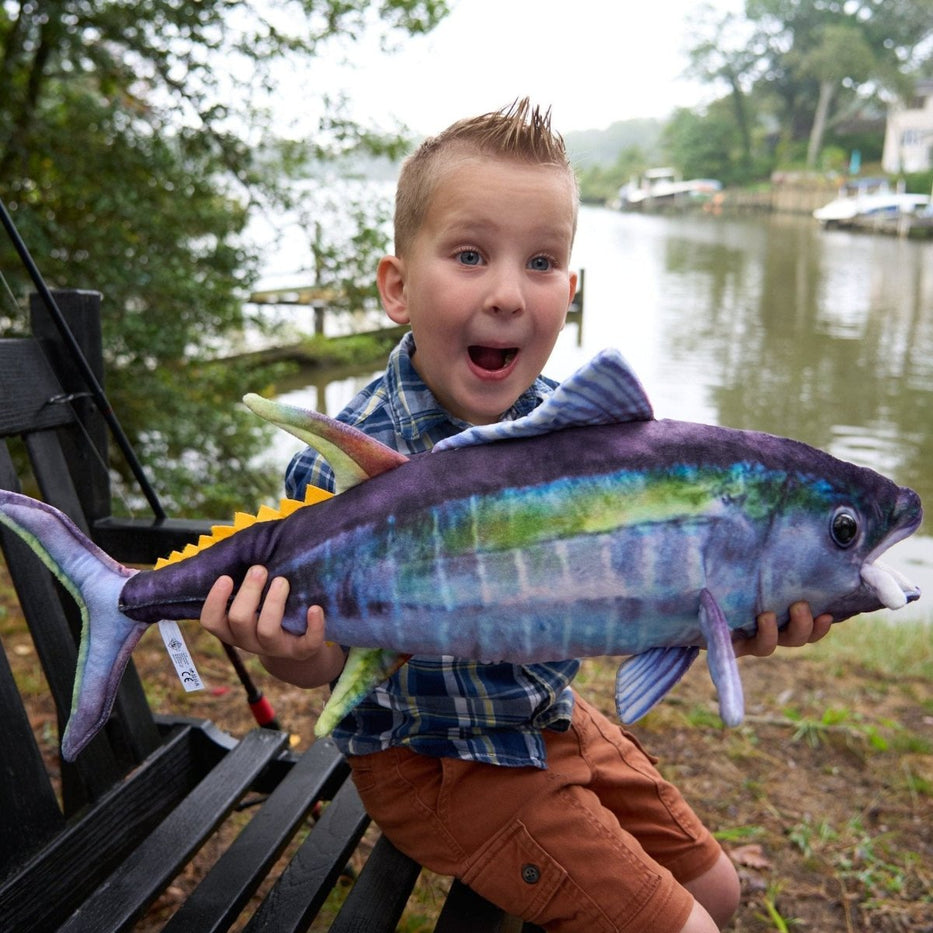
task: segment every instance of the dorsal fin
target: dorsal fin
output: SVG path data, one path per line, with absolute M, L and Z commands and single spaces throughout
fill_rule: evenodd
M 196 544 L 189 544 L 181 551 L 174 551 L 166 557 L 160 557 L 153 567 L 157 569 L 184 560 L 210 547 L 214 544 L 231 536 L 241 530 L 259 522 L 282 520 L 297 510 L 331 498 L 333 494 L 325 490 L 308 485 L 304 501 L 286 498 L 280 499 L 278 510 L 263 504 L 255 516 L 241 511 L 234 514 L 233 524 L 212 526 L 210 535 L 201 535 Z
M 459 434 L 441 441 L 434 446 L 433 452 L 487 443 L 500 440 L 535 436 L 568 427 L 653 420 L 653 410 L 644 388 L 625 359 L 617 350 L 605 349 L 566 380 L 532 412 L 519 419 L 472 427 Z
M 337 491 L 341 492 L 363 481 L 407 462 L 408 458 L 357 429 L 316 412 L 272 401 L 255 394 L 248 394 L 242 399 L 249 409 L 261 417 L 321 451 L 334 471 L 337 483 Z

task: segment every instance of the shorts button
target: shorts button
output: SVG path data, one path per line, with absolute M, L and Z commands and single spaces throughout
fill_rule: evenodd
M 540 869 L 536 865 L 528 863 L 522 866 L 521 873 L 523 881 L 528 884 L 536 884 L 540 879 Z

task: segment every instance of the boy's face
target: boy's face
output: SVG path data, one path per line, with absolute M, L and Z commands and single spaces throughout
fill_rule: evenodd
M 491 423 L 508 410 L 540 373 L 551 352 L 576 289 L 576 275 L 568 271 L 575 220 L 574 188 L 566 172 L 556 168 L 474 156 L 457 160 L 442 172 L 420 229 L 404 257 L 385 257 L 379 265 L 378 280 L 385 308 L 392 321 L 411 325 L 416 345 L 413 365 L 440 403 L 454 416 L 474 424 Z

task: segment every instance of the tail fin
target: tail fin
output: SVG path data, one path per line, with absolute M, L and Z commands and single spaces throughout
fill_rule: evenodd
M 148 625 L 130 619 L 119 611 L 119 596 L 128 578 L 136 572 L 116 562 L 86 537 L 68 517 L 49 505 L 16 493 L 0 490 L 0 521 L 23 539 L 76 600 L 81 612 L 82 628 L 70 718 L 62 740 L 62 755 L 71 762 L 94 737 L 107 721 L 124 671 L 134 648 Z

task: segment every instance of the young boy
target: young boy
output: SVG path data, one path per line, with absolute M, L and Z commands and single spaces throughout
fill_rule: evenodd
M 738 905 L 739 885 L 732 864 L 674 787 L 665 781 L 635 739 L 592 708 L 570 686 L 579 661 L 528 665 L 484 664 L 447 657 L 416 657 L 365 699 L 336 729 L 334 739 L 350 760 L 355 783 L 370 814 L 396 846 L 436 872 L 454 875 L 514 915 L 558 931 L 712 931 L 727 922 Z M 523 100 L 509 110 L 458 122 L 424 144 L 403 166 L 396 199 L 395 255 L 382 258 L 376 275 L 384 308 L 391 319 L 412 328 L 390 357 L 386 372 L 351 402 L 340 418 L 404 453 L 419 453 L 470 425 L 520 417 L 537 406 L 556 384 L 539 376 L 557 338 L 577 284 L 569 265 L 577 218 L 578 189 L 560 137 L 551 131 L 549 117 Z M 307 634 L 296 638 L 280 628 L 288 581 L 273 579 L 263 598 L 267 572 L 253 567 L 227 609 L 235 582 L 221 577 L 204 606 L 201 623 L 221 639 L 258 654 L 272 674 L 305 688 L 330 683 L 343 668 L 344 651 L 326 640 L 320 607 L 309 608 Z M 805 603 L 792 606 L 791 622 L 779 639 L 773 613 L 761 616 L 756 638 L 737 645 L 737 654 L 768 655 L 777 645 L 815 641 L 828 631 L 829 617 L 814 619 Z M 306 484 L 333 486 L 330 469 L 311 448 L 293 459 L 285 481 L 290 496 L 302 497 Z

